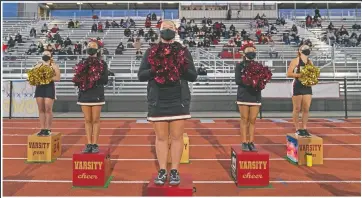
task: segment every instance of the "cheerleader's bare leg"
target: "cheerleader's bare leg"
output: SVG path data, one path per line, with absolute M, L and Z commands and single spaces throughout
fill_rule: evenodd
M 156 154 L 158 161 L 159 165 L 159 169 L 157 179 L 156 177 L 154 181 L 156 185 L 164 185 L 167 179 L 167 172 L 166 168 L 167 168 L 168 153 L 169 147 L 168 148 L 169 130 L 169 123 L 167 122 L 153 122 L 153 127 L 156 134 L 155 145 Z
M 100 117 L 102 106 L 92 106 L 92 129 L 93 141 L 93 145 L 97 145 L 98 140 L 100 131 Z
M 87 144 L 90 145 L 92 144 L 92 134 L 93 130 L 92 119 L 92 107 L 90 106 L 81 106 L 82 111 L 84 115 L 85 123 L 85 128 L 87 139 Z
M 302 129 L 307 129 L 307 124 L 309 117 L 309 111 L 312 99 L 312 95 L 303 95 L 302 98 L 302 106 L 301 104 L 302 108 Z
M 45 129 L 46 129 L 50 130 L 51 128 L 53 116 L 53 109 L 54 99 L 48 98 L 43 99 L 45 100 Z
M 41 130 L 44 130 L 46 127 L 46 121 L 45 104 L 45 98 L 39 97 L 37 97 L 36 100 L 38 108 L 39 116 L 40 126 Z
M 171 157 L 172 163 L 170 173 L 170 177 L 169 184 L 172 185 L 178 185 L 180 182 L 179 171 L 179 166 L 182 155 L 184 143 L 183 142 L 184 125 L 185 121 L 183 120 L 178 120 L 170 122 L 170 126 L 171 146 Z
M 259 112 L 260 108 L 260 106 L 250 106 L 249 117 L 249 127 L 248 131 L 249 135 L 249 142 L 253 143 L 254 141 L 255 124 L 256 122 L 257 116 Z
M 241 132 L 242 143 L 247 143 L 249 142 L 249 138 L 247 137 L 247 133 L 249 126 L 249 106 L 245 105 L 239 105 L 240 119 L 240 134 Z
M 294 96 L 292 97 L 293 107 L 293 112 L 292 117 L 293 115 L 293 120 L 295 128 L 296 131 L 300 129 L 299 126 L 299 115 L 301 110 L 302 100 L 303 96 L 301 95 L 296 95 L 298 96 Z

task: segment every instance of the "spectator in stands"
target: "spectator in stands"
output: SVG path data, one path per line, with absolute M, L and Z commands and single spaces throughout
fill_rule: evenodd
M 30 31 L 30 37 L 34 37 L 35 39 L 36 35 L 36 30 L 33 26 L 32 29 Z
M 52 42 L 53 41 L 53 37 L 51 32 L 49 31 L 46 37 L 47 38 L 47 42 Z
M 321 18 L 317 18 L 316 22 L 316 26 L 322 28 L 322 19 Z
M 261 28 L 257 28 L 255 35 L 257 39 L 258 40 L 259 40 L 262 34 L 262 32 Z
M 157 15 L 154 13 L 153 12 L 151 19 L 153 21 L 157 21 Z
M 58 25 L 56 24 L 54 24 L 53 28 L 51 30 L 52 33 L 55 33 L 59 31 Z
M 136 24 L 134 20 L 132 19 L 130 19 L 130 29 L 131 27 L 136 28 Z
M 295 33 L 296 34 L 298 34 L 298 29 L 296 25 L 294 23 L 291 30 L 291 31 Z
M 277 34 L 278 29 L 277 31 L 277 29 L 273 24 L 270 29 L 271 34 Z
M 195 40 L 191 37 L 189 40 L 188 45 L 191 49 L 192 48 L 196 46 L 196 44 Z
M 108 29 L 111 25 L 107 19 L 105 23 L 105 28 Z
M 34 42 L 33 40 L 31 45 L 30 45 L 28 50 L 26 54 L 29 55 L 33 54 L 31 53 L 36 53 L 37 49 L 37 47 L 35 43 Z
M 130 37 L 131 35 L 131 30 L 128 28 L 124 30 L 124 34 L 126 37 Z
M 8 48 L 13 48 L 14 47 L 16 42 L 15 41 L 10 35 L 8 42 L 7 41 Z
M 136 38 L 136 40 L 133 44 L 133 46 L 136 50 L 136 59 L 138 60 L 142 57 L 142 53 L 141 48 L 142 44 L 140 38 Z
M 328 30 L 334 30 L 334 26 L 331 21 L 330 24 L 328 26 Z
M 43 33 L 46 32 L 44 33 L 48 32 L 48 27 L 46 23 L 45 22 L 41 29 L 41 33 Z
M 78 28 L 80 27 L 80 22 L 77 20 L 76 19 L 75 26 L 73 27 Z
M 265 44 L 268 43 L 268 38 L 265 34 L 261 34 L 261 36 L 260 36 L 258 41 L 260 45 L 261 44 Z
M 210 17 L 207 19 L 207 25 L 211 26 L 212 25 L 212 21 Z
M 107 59 L 109 56 L 109 52 L 107 48 L 103 48 L 103 53 L 101 54 L 106 55 Z
M 91 27 L 91 32 L 97 32 L 97 24 L 95 22 Z
M 72 20 L 71 18 L 70 21 L 68 23 L 68 28 L 74 28 L 74 26 L 75 26 L 73 21 Z
M 272 56 L 275 55 L 275 58 L 278 58 L 278 53 L 275 48 L 275 43 L 273 42 L 270 43 L 269 54 L 270 58 L 274 57 Z
M 61 36 L 60 37 L 59 32 L 56 32 L 56 34 L 54 34 L 53 38 L 53 42 L 55 39 L 56 43 L 62 43 L 63 42 Z
M 55 49 L 53 47 L 50 43 L 48 43 L 45 49 L 45 51 L 48 51 L 52 53 L 53 55 L 55 53 Z
M 283 27 L 286 23 L 284 17 L 280 17 L 282 18 L 278 17 L 276 21 L 276 24 L 279 25 L 283 25 Z
M 356 46 L 359 46 L 361 42 L 361 33 L 358 37 Z
M 204 17 L 202 20 L 202 24 L 207 24 L 207 20 L 205 16 Z
M 186 18 L 184 17 L 183 16 L 180 22 L 183 23 L 187 22 L 186 21 Z M 205 18 L 205 17 L 204 16 L 204 18 Z
M 198 75 L 197 80 L 201 82 L 206 81 L 208 80 L 207 75 L 207 69 L 202 65 L 197 69 L 197 73 Z
M 67 51 L 66 52 L 67 56 L 68 54 L 67 58 L 70 60 L 76 60 L 77 58 L 78 57 L 74 56 L 74 54 L 71 48 L 72 47 L 68 47 Z
M 83 54 L 82 53 L 82 43 L 81 45 L 79 41 L 74 45 L 74 49 L 73 52 L 74 50 L 74 55 L 78 54 L 79 55 Z
M 260 14 L 258 12 L 256 16 L 254 19 L 255 20 L 261 19 Z
M 327 38 L 330 39 L 328 41 L 331 46 L 333 46 L 336 40 L 336 37 L 332 30 L 329 30 L 327 34 Z
M 114 20 L 113 19 L 111 26 L 112 24 L 112 28 L 116 27 L 119 28 L 119 24 Z
M 40 54 L 44 52 L 44 47 L 43 43 L 39 41 L 38 43 L 37 50 L 37 54 Z
M 340 34 L 341 36 L 346 35 L 348 36 L 349 34 L 345 27 L 343 26 L 345 25 L 342 25 L 339 31 L 340 31 Z
M 356 22 L 352 27 L 353 30 L 360 30 L 361 29 L 361 25 L 357 25 Z
M 290 45 L 290 42 L 289 33 L 283 33 L 283 41 L 286 45 Z
M 98 16 L 94 14 L 92 17 L 93 20 L 98 20 L 100 18 Z
M 98 32 L 103 32 L 103 26 L 101 22 L 98 22 L 98 28 L 97 26 Z
M 115 54 L 118 55 L 122 55 L 124 50 L 124 46 L 122 42 L 122 40 L 117 47 L 115 51 Z
M 144 32 L 143 28 L 140 28 L 138 31 L 138 32 L 137 36 L 140 37 L 144 37 Z
M 157 23 L 156 28 L 160 29 L 162 22 L 162 18 L 160 18 Z
M 60 48 L 56 49 L 57 52 L 58 50 L 58 60 L 61 60 L 59 61 L 63 60 L 67 60 L 67 51 L 63 48 L 58 47 Z
M 73 44 L 72 43 L 72 42 L 68 36 L 64 42 L 64 46 L 66 47 Z
M 227 13 L 227 20 L 231 20 L 232 14 L 232 10 L 230 8 Z
M 150 19 L 146 19 L 145 26 L 146 28 L 150 28 L 151 26 L 151 20 Z
M 22 36 L 23 35 L 20 35 L 19 31 L 15 37 L 15 41 L 18 43 L 23 43 Z
M 318 8 L 315 8 L 315 17 L 320 18 L 321 18 L 320 11 Z
M 313 20 L 312 17 L 308 14 L 306 18 L 306 27 L 310 28 L 311 26 L 312 28 L 312 24 Z

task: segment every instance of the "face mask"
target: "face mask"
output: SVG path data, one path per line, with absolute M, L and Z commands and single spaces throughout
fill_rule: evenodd
M 256 53 L 254 52 L 248 52 L 244 55 L 249 59 L 252 60 L 256 57 Z
M 304 50 L 302 50 L 302 54 L 306 55 L 306 56 L 310 55 L 310 52 L 312 52 L 308 49 Z
M 50 60 L 50 56 L 44 55 L 42 57 L 43 62 L 44 61 L 49 61 Z
M 175 38 L 175 31 L 168 29 L 167 29 L 160 31 L 161 35 L 160 33 L 161 38 L 167 41 L 169 41 Z
M 94 48 L 89 48 L 88 47 L 87 52 L 89 55 L 93 55 L 96 54 L 98 50 Z

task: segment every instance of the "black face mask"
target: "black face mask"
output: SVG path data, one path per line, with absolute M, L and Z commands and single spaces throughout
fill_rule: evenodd
M 306 55 L 306 56 L 310 55 L 311 52 L 310 49 L 305 49 L 307 50 L 302 50 L 302 54 Z
M 161 38 L 167 41 L 169 41 L 175 38 L 175 33 L 176 35 L 175 31 L 169 29 L 165 29 L 165 30 L 160 31 L 160 34 Z
M 50 60 L 50 56 L 44 55 L 42 57 L 43 62 L 44 61 L 49 61 Z
M 93 55 L 96 54 L 98 50 L 94 48 L 89 48 L 88 47 L 87 52 L 89 55 Z
M 250 61 L 251 60 L 255 59 L 256 55 L 256 53 L 254 52 L 249 52 L 245 53 L 246 59 L 247 57 Z

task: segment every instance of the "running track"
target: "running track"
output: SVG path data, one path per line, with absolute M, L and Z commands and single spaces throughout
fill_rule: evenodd
M 235 119 L 214 120 L 214 123 L 201 123 L 199 119 L 186 121 L 186 132 L 190 138 L 190 164 L 183 164 L 180 168 L 181 178 L 184 171 L 193 175 L 195 185 L 197 189 L 196 196 L 336 196 L 361 196 L 361 124 L 360 119 L 351 119 L 335 122 L 322 119 L 311 119 L 308 126 L 311 133 L 322 137 L 324 141 L 324 165 L 314 166 L 310 168 L 303 166 L 295 166 L 284 160 L 286 134 L 294 131 L 293 126 L 290 120 L 284 123 L 278 123 L 267 119 L 257 120 L 255 137 L 258 149 L 270 153 L 270 181 L 274 188 L 260 189 L 238 189 L 229 177 L 230 155 L 230 146 L 240 142 L 239 134 L 239 122 Z M 62 132 L 63 152 L 61 157 L 53 164 L 25 164 L 27 135 L 37 132 L 37 120 L 25 119 L 3 119 L 3 196 L 140 196 L 145 195 L 145 188 L 151 176 L 157 169 L 157 162 L 155 158 L 154 135 L 151 124 L 145 123 L 138 123 L 134 120 L 101 120 L 101 135 L 99 139 L 100 146 L 110 146 L 114 165 L 112 174 L 114 178 L 108 189 L 97 190 L 93 189 L 72 189 L 72 166 L 71 162 L 72 154 L 82 149 L 86 141 L 83 120 L 55 119 L 53 123 L 53 132 Z

